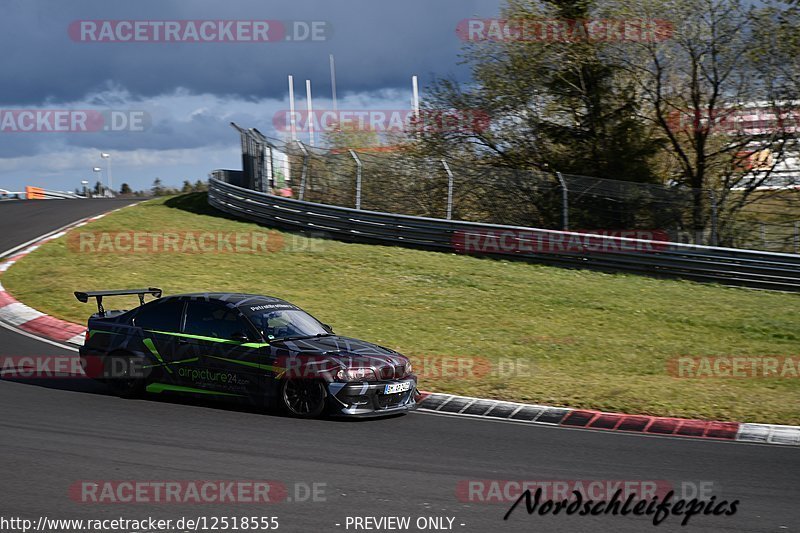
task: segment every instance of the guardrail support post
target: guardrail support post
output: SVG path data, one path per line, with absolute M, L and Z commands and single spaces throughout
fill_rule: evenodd
M 569 203 L 568 205 L 569 194 L 567 186 L 565 180 L 560 172 L 556 172 L 557 178 L 560 184 L 562 191 L 562 228 L 565 232 L 569 230 Z
M 351 155 L 355 161 L 357 166 L 356 175 L 356 197 L 355 208 L 360 210 L 361 208 L 362 179 L 362 164 L 359 158 L 355 152 L 351 148 L 349 151 Z
M 453 193 L 454 177 L 452 172 L 446 160 L 442 159 L 441 162 L 448 176 L 448 191 L 447 195 L 446 220 L 452 220 L 453 198 Z
M 295 140 L 301 150 L 303 154 L 302 173 L 301 171 L 300 190 L 298 196 L 299 200 L 303 200 L 306 187 L 307 176 L 308 168 L 308 159 L 309 155 L 308 152 L 303 144 L 300 140 Z

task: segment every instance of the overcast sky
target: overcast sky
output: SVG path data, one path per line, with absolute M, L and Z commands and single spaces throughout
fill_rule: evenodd
M 305 79 L 312 80 L 315 109 L 331 109 L 329 54 L 335 54 L 339 109 L 409 109 L 411 96 L 410 77 L 419 74 L 422 91 L 436 76 L 468 80 L 468 68 L 458 64 L 463 43 L 456 34 L 457 23 L 471 17 L 496 17 L 502 0 L 294 0 L 290 2 L 251 0 L 222 2 L 211 0 L 141 0 L 134 2 L 99 0 L 4 0 L 0 37 L 2 80 L 0 87 L 0 189 L 21 190 L 26 184 L 72 191 L 83 180 L 97 181 L 91 167 L 107 168 L 98 155 L 102 151 L 111 153 L 114 188 L 125 181 L 135 189 L 148 188 L 156 176 L 175 186 L 185 179 L 204 179 L 213 168 L 241 168 L 238 135 L 227 125 L 231 120 L 279 137 L 272 124 L 275 113 L 288 108 L 287 74 L 294 75 L 298 106 L 305 107 Z M 269 21 L 268 42 L 153 42 L 162 21 L 265 21 Z M 146 42 L 91 41 L 104 38 L 102 21 L 152 21 L 139 27 Z M 98 131 L 13 131 L 31 126 L 29 110 L 37 110 L 35 130 L 47 129 L 47 124 L 74 124 L 73 128 Z M 284 39 L 303 37 L 305 26 L 315 24 L 317 39 L 301 41 Z M 124 24 L 114 23 L 115 38 L 132 35 Z M 236 37 L 249 39 L 247 23 Z M 101 128 L 91 113 L 102 113 Z M 89 111 L 88 129 L 80 127 Z M 250 25 L 250 36 L 261 27 Z M 205 26 L 206 36 L 215 28 Z

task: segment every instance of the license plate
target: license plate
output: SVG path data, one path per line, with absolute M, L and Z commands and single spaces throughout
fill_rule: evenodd
M 403 392 L 410 390 L 411 386 L 411 382 L 405 382 L 401 383 L 391 384 L 386 384 L 384 394 L 393 394 Z

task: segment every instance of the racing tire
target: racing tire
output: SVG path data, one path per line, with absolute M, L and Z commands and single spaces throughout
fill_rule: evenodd
M 324 382 L 320 380 L 288 379 L 283 381 L 280 388 L 279 403 L 282 411 L 290 416 L 298 418 L 318 418 L 324 413 L 327 402 L 327 391 Z
M 114 394 L 122 398 L 138 398 L 142 396 L 145 390 L 146 380 L 142 374 L 142 358 L 133 355 L 125 352 L 115 352 L 105 357 L 105 377 L 103 381 Z

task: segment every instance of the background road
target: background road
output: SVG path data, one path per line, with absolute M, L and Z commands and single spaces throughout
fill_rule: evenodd
M 463 480 L 665 480 L 677 485 L 685 481 L 712 481 L 718 500 L 741 500 L 738 513 L 732 517 L 695 516 L 684 529 L 677 517 L 669 517 L 655 531 L 793 531 L 800 525 L 800 453 L 797 448 L 597 432 L 448 417 L 421 413 L 391 419 L 353 422 L 296 420 L 213 404 L 199 405 L 166 399 L 124 400 L 106 395 L 103 387 L 77 378 L 42 383 L 0 381 L 0 516 L 94 519 L 199 516 L 279 516 L 280 531 L 345 531 L 346 516 L 412 516 L 455 516 L 453 530 L 466 532 L 549 531 L 646 531 L 654 528 L 649 518 L 621 517 L 527 516 L 520 507 L 506 523 L 502 518 L 510 504 L 466 503 L 456 497 L 456 485 Z M 69 497 L 68 487 L 80 480 L 277 480 L 287 485 L 293 500 L 296 484 L 324 483 L 324 501 L 278 503 L 271 505 L 78 504 Z M 119 201 L 80 201 L 12 202 L 0 204 L 0 252 L 84 216 L 120 207 Z M 39 355 L 76 354 L 0 328 L 0 355 Z
M 80 219 L 95 215 L 133 203 L 130 199 L 126 200 L 118 199 L 92 199 L 90 200 L 53 200 L 31 201 L 8 201 L 0 202 L 0 253 L 39 236 Z

